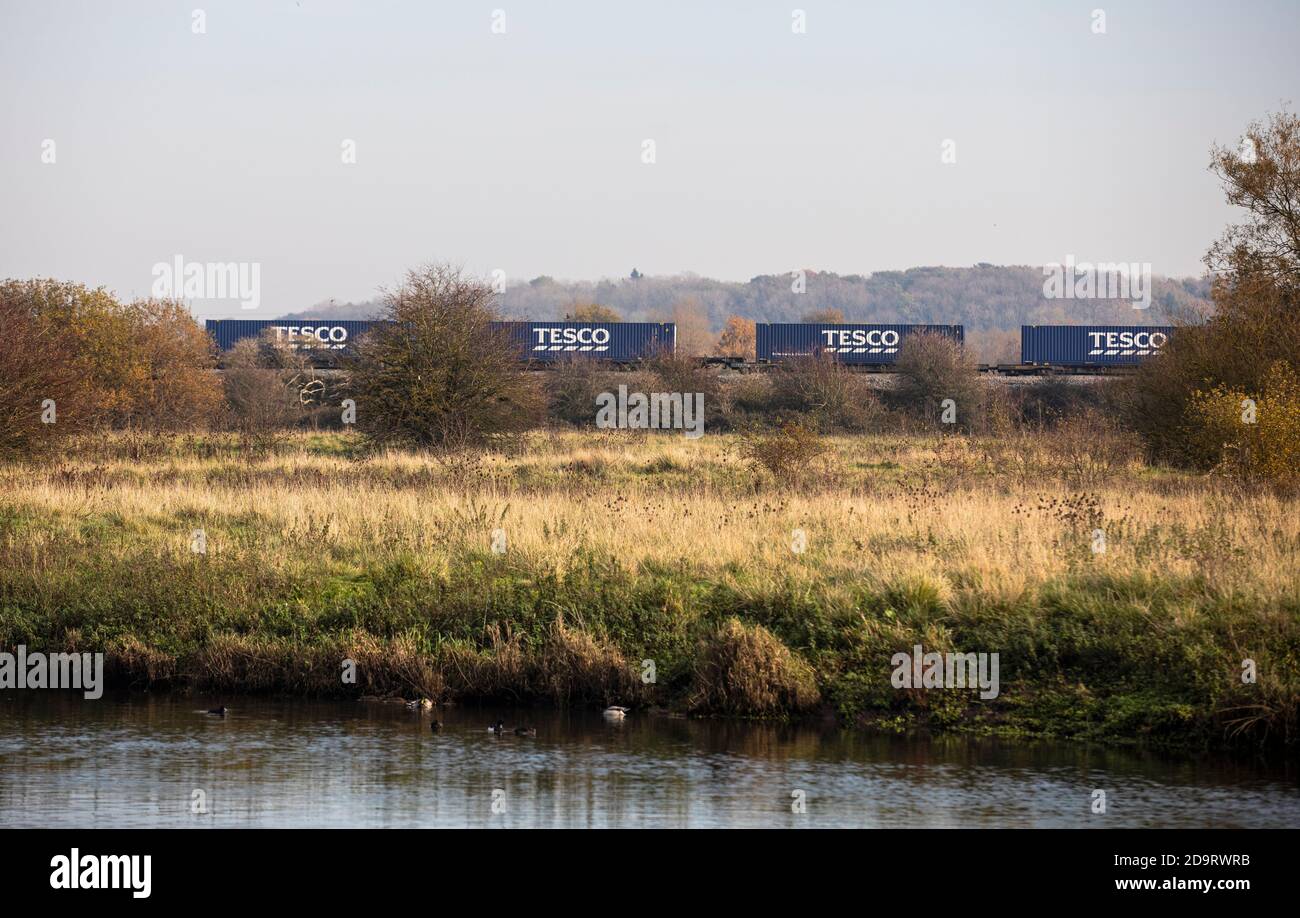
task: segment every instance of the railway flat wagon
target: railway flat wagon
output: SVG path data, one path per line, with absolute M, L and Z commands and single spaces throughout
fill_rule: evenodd
M 675 353 L 675 324 L 639 322 L 547 322 L 513 321 L 493 324 L 507 332 L 523 360 L 551 363 L 581 357 L 616 363 L 629 363 L 650 358 L 660 353 Z
M 1021 363 L 1027 366 L 1094 367 L 1113 367 L 1134 366 L 1157 355 L 1176 329 L 1165 326 L 1068 325 L 1021 326 Z
M 221 351 L 228 351 L 240 341 L 249 338 L 259 339 L 267 337 L 296 349 L 317 352 L 322 355 L 349 353 L 357 339 L 378 323 L 365 320 L 263 320 L 223 319 L 219 320 L 206 320 L 205 327 Z
M 759 363 L 778 363 L 796 358 L 826 354 L 845 364 L 865 366 L 887 365 L 896 362 L 903 340 L 910 335 L 925 333 L 940 335 L 964 343 L 964 329 L 962 325 L 782 323 L 758 323 L 756 327 L 756 358 Z

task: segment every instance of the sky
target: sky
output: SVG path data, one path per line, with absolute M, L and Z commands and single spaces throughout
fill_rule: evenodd
M 1066 261 L 1149 263 L 1156 275 L 1201 275 L 1204 250 L 1234 216 L 1207 164 L 1212 143 L 1235 146 L 1249 122 L 1296 103 L 1300 87 L 1300 1 L 1283 2 L 924 2 L 518 2 L 302 2 L 0 0 L 0 277 L 54 277 L 107 287 L 128 298 L 156 292 L 159 264 L 232 263 L 258 267 L 258 307 L 245 310 L 234 297 L 196 297 L 198 315 L 267 318 L 325 300 L 365 301 L 422 263 L 451 262 L 514 284 L 542 274 L 570 280 L 690 272 L 731 281 L 802 268 L 860 274 L 925 265 L 1044 264 Z

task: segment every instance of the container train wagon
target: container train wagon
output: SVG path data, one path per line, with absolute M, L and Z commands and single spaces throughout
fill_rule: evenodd
M 629 363 L 650 358 L 662 353 L 672 355 L 676 347 L 676 329 L 674 323 L 616 322 L 530 322 L 517 321 L 493 323 L 495 327 L 504 329 L 521 355 L 529 361 L 554 362 L 577 356 L 588 357 L 606 362 Z
M 492 323 L 494 328 L 503 330 L 522 360 L 541 363 L 556 363 L 572 357 L 587 357 L 609 363 L 630 363 L 650 358 L 660 353 L 674 354 L 676 345 L 675 323 L 615 322 L 544 322 L 504 321 Z M 338 356 L 352 353 L 356 341 L 381 321 L 347 320 L 207 320 L 206 328 L 221 351 L 228 351 L 243 339 L 269 337 L 327 361 Z
M 1176 329 L 1167 326 L 1069 325 L 1029 325 L 1021 327 L 1021 365 L 1027 368 L 1040 367 L 1085 368 L 1113 368 L 1132 367 L 1158 355 Z
M 737 370 L 767 370 L 803 356 L 827 355 L 849 367 L 864 371 L 889 372 L 908 334 L 935 333 L 963 344 L 964 328 L 960 325 L 841 323 L 759 323 L 755 325 L 756 360 L 752 362 L 739 358 L 705 358 L 705 363 L 722 364 Z M 979 366 L 983 372 L 1004 375 L 1122 372 L 1158 355 L 1176 329 L 1165 326 L 1039 325 L 1022 327 L 1020 364 Z M 605 363 L 630 364 L 676 350 L 676 331 L 674 323 L 510 322 L 492 323 L 505 331 L 521 360 L 536 366 L 554 365 L 571 357 L 585 357 Z M 351 352 L 356 341 L 379 322 L 358 320 L 207 320 L 207 330 L 223 352 L 244 339 L 273 335 L 276 339 L 312 352 L 313 358 L 325 364 Z
M 867 367 L 893 364 L 897 359 L 903 340 L 910 335 L 922 333 L 937 334 L 963 344 L 964 330 L 962 325 L 947 325 L 828 323 L 760 323 L 755 326 L 756 357 L 758 364 L 777 364 L 802 357 L 828 355 L 846 365 Z
M 288 344 L 295 349 L 330 354 L 348 353 L 355 341 L 377 323 L 365 320 L 268 320 L 224 319 L 220 320 L 206 320 L 205 327 L 220 351 L 228 351 L 242 340 L 269 337 L 278 342 Z

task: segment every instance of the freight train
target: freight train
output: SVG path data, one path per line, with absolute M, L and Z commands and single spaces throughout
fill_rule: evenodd
M 739 370 L 762 370 L 805 357 L 826 355 L 857 370 L 889 372 L 909 334 L 935 334 L 963 344 L 965 331 L 962 325 L 847 323 L 757 323 L 755 329 L 756 352 L 754 361 L 737 358 L 707 358 L 708 363 L 721 363 Z M 1001 374 L 1092 373 L 1129 369 L 1157 355 L 1175 330 L 1166 326 L 1022 326 L 1020 364 L 980 366 L 982 371 Z M 506 321 L 492 324 L 505 332 L 522 361 L 545 366 L 579 356 L 611 364 L 632 364 L 676 351 L 675 323 L 623 322 L 546 322 Z M 218 349 L 225 352 L 243 339 L 267 337 L 307 351 L 322 363 L 353 352 L 356 341 L 379 322 L 362 320 L 208 320 L 206 326 Z
M 570 357 L 583 356 L 609 363 L 628 363 L 649 359 L 659 353 L 674 353 L 676 346 L 675 323 L 619 322 L 542 322 L 504 321 L 491 323 L 494 328 L 503 331 L 522 359 L 532 362 L 553 363 Z M 357 340 L 381 322 L 365 320 L 206 320 L 206 328 L 220 351 L 227 351 L 246 338 L 266 338 L 303 350 L 323 359 L 352 354 Z

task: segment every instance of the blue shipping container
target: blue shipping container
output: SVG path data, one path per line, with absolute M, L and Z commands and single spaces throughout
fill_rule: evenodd
M 1088 325 L 1084 326 L 1045 325 L 1021 327 L 1021 364 L 1047 366 L 1132 366 L 1159 354 L 1160 350 L 1174 331 L 1172 327 L 1150 326 Z
M 296 349 L 347 354 L 355 341 L 377 323 L 364 320 L 235 320 L 206 320 L 206 329 L 222 352 L 229 350 L 241 340 L 269 336 Z
M 579 356 L 614 362 L 630 362 L 649 358 L 659 353 L 675 353 L 675 323 L 593 322 L 518 322 L 493 323 L 508 332 L 524 360 L 551 362 Z
M 587 356 L 604 361 L 627 362 L 648 358 L 659 352 L 675 352 L 675 323 L 522 322 L 492 322 L 493 327 L 505 331 L 518 350 L 521 359 L 551 362 L 574 356 Z M 355 340 L 383 321 L 355 320 L 206 320 L 206 328 L 222 351 L 228 350 L 241 340 L 269 335 L 294 347 L 321 353 L 349 354 Z
M 927 333 L 942 335 L 960 343 L 964 343 L 964 328 L 960 325 L 783 323 L 758 323 L 756 327 L 756 356 L 758 361 L 776 363 L 798 357 L 827 354 L 844 363 L 855 365 L 887 365 L 896 361 L 903 339 L 912 334 Z

